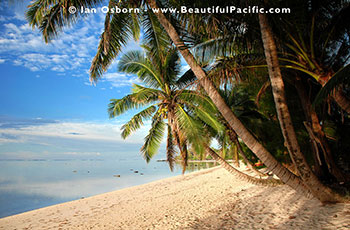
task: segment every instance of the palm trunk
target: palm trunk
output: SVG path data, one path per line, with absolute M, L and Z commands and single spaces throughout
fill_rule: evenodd
M 310 138 L 314 139 L 313 142 L 315 142 L 315 148 L 314 152 L 319 152 L 317 148 L 317 143 L 321 148 L 322 152 L 329 171 L 339 182 L 344 182 L 348 180 L 347 178 L 336 164 L 333 157 L 330 147 L 328 144 L 325 134 L 322 129 L 322 127 L 320 124 L 319 119 L 315 111 L 312 107 L 311 102 L 306 92 L 305 87 L 302 83 L 300 79 L 295 80 L 295 86 L 299 95 L 304 112 L 307 120 L 311 125 L 311 131 Z M 318 165 L 318 160 L 316 160 L 315 164 Z M 314 158 L 318 158 L 316 155 Z M 314 135 L 316 137 L 311 137 Z
M 184 174 L 186 170 L 187 166 L 188 156 L 187 146 L 185 142 L 187 142 L 178 134 L 180 134 L 177 123 L 176 124 L 174 112 L 172 108 L 169 108 L 168 115 L 168 122 L 171 128 L 172 134 L 173 137 L 176 145 L 177 145 L 180 152 L 181 158 L 182 170 L 182 174 Z
M 235 163 L 236 167 L 240 167 L 239 160 L 238 147 L 235 143 L 234 148 L 234 153 Z
M 313 194 L 317 198 L 322 202 L 336 202 L 333 192 L 328 187 L 324 186 L 314 174 L 307 163 L 305 158 L 300 149 L 287 105 L 285 94 L 284 85 L 280 69 L 277 55 L 277 51 L 273 36 L 265 14 L 259 14 L 259 20 L 261 31 L 264 48 L 268 69 L 272 89 L 277 113 L 280 125 L 287 149 L 293 162 L 296 167 L 299 174 L 305 184 Z
M 282 184 L 283 183 L 279 180 L 278 180 L 271 178 L 263 179 L 254 177 L 246 174 L 236 169 L 228 163 L 213 150 L 207 145 L 205 147 L 206 150 L 212 158 L 216 161 L 224 168 L 229 172 L 234 175 L 243 180 L 254 184 L 261 185 L 274 186 Z
M 257 175 L 262 176 L 266 176 L 265 174 L 256 169 L 253 165 L 245 155 L 245 154 L 237 137 L 237 135 L 232 133 L 231 135 L 230 136 L 231 141 L 233 142 L 237 145 L 239 154 L 243 159 L 249 169 L 257 174 Z M 232 130 L 230 131 L 232 132 Z
M 159 21 L 170 37 L 195 75 L 206 92 L 218 109 L 228 123 L 252 152 L 262 160 L 267 167 L 285 183 L 297 191 L 309 195 L 309 190 L 304 185 L 301 180 L 278 162 L 256 139 L 244 126 L 232 112 L 218 92 L 201 67 L 196 61 L 191 53 L 180 38 L 177 32 L 173 26 L 160 10 L 155 14 Z M 147 0 L 151 8 L 158 8 L 155 0 Z

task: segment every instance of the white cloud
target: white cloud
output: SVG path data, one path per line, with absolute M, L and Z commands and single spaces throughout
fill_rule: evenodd
M 65 68 L 61 66 L 56 66 L 51 68 L 52 71 L 61 72 L 65 72 Z
M 12 16 L 6 17 L 0 15 L 0 28 L 4 32 L 0 34 L 0 55 L 6 56 L 6 62 L 10 63 L 16 66 L 22 66 L 34 72 L 37 72 L 50 70 L 70 76 L 80 76 L 88 78 L 89 73 L 82 75 L 84 71 L 89 69 L 92 60 L 97 50 L 100 36 L 104 26 L 105 14 L 93 14 L 78 20 L 78 23 L 68 28 L 65 28 L 60 32 L 58 37 L 52 40 L 49 44 L 45 44 L 39 29 L 32 29 L 24 19 L 25 6 L 15 6 L 16 10 L 11 9 Z M 113 88 L 120 87 L 129 86 L 133 83 L 138 82 L 137 78 L 118 73 L 106 73 L 104 76 L 105 81 L 111 84 Z M 123 51 L 126 52 L 129 50 L 141 49 L 138 42 L 130 41 Z M 115 72 L 118 62 L 118 58 L 110 65 L 109 70 Z M 0 64 L 4 62 L 0 58 Z
M 33 72 L 39 71 L 40 70 L 39 67 L 33 66 L 31 66 L 27 67 Z
M 23 127 L 17 128 L 19 127 L 0 129 L 0 143 L 17 142 L 21 143 L 30 142 L 34 142 L 41 138 L 39 137 L 60 138 L 64 138 L 74 140 L 85 140 L 104 141 L 111 142 L 134 143 L 143 143 L 143 138 L 147 132 L 148 125 L 142 128 L 136 133 L 125 140 L 121 138 L 121 133 L 120 129 L 124 121 L 119 121 L 119 123 L 96 123 L 72 122 L 52 123 L 39 125 L 35 125 Z
M 6 60 L 1 58 L 0 59 L 0 64 L 4 63 Z
M 139 79 L 135 76 L 131 76 L 123 73 L 116 72 L 114 73 L 108 73 L 104 74 L 104 79 L 112 84 L 112 86 L 117 88 L 119 87 L 130 86 L 135 83 L 140 83 Z
M 90 24 L 81 23 L 85 25 L 77 29 L 78 26 L 67 29 L 67 32 L 62 32 L 58 38 L 54 39 L 51 43 L 47 44 L 44 43 L 42 36 L 38 30 L 32 30 L 28 24 L 29 23 L 16 23 L 11 21 L 7 21 L 2 26 L 5 32 L 0 35 L 0 53 L 12 57 L 12 64 L 24 66 L 32 71 L 45 70 L 52 69 L 50 70 L 61 72 L 80 69 L 84 65 L 89 66 L 94 55 L 98 44 L 99 35 L 95 33 L 98 30 Z

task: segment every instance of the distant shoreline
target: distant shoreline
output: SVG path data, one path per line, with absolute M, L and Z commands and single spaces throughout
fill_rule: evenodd
M 217 163 L 217 161 L 215 160 L 189 160 L 186 162 L 191 163 Z M 167 162 L 167 160 L 163 159 L 159 159 L 161 160 L 157 160 L 157 162 Z M 235 162 L 232 160 L 225 160 L 228 162 Z

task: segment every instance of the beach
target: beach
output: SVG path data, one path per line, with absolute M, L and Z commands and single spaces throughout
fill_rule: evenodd
M 350 229 L 350 204 L 323 205 L 315 199 L 308 199 L 301 196 L 285 185 L 274 187 L 268 187 L 253 185 L 239 180 L 220 167 L 216 167 L 145 184 L 119 190 L 52 206 L 0 219 L 0 230 L 22 229 L 140 229 L 273 229 Z

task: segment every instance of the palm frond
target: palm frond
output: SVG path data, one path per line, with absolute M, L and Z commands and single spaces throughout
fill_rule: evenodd
M 152 117 L 153 113 L 156 111 L 156 107 L 155 106 L 151 106 L 143 110 L 135 115 L 125 124 L 121 127 L 122 132 L 121 135 L 123 139 L 127 138 L 130 134 L 138 129 L 144 124 L 143 121 Z
M 181 151 L 182 165 L 182 174 L 184 174 L 186 170 L 188 163 L 188 152 L 187 143 L 182 143 L 181 146 L 182 147 L 180 153 Z
M 176 82 L 176 86 L 177 84 L 178 88 L 183 88 L 190 84 L 191 83 L 195 82 L 197 79 L 195 75 L 191 69 L 187 70 Z
M 192 49 L 194 53 L 195 58 L 202 64 L 208 64 L 212 62 L 216 57 L 223 56 L 228 56 L 230 49 L 231 51 L 230 47 L 233 43 L 235 39 L 234 38 L 229 43 L 228 38 L 229 37 L 220 37 L 222 38 L 217 38 L 208 40 L 201 43 L 193 47 Z
M 199 119 L 203 121 L 204 123 L 208 125 L 212 128 L 217 132 L 220 133 L 224 132 L 225 128 L 218 120 L 215 113 L 211 113 L 199 107 L 196 107 L 195 109 L 194 107 L 195 115 L 199 117 Z
M 176 150 L 175 152 L 174 138 L 173 140 L 172 130 L 169 124 L 167 125 L 168 127 L 167 144 L 166 148 L 167 160 L 168 163 L 171 171 L 173 171 L 175 158 Z
M 153 118 L 151 130 L 150 128 L 149 133 L 145 138 L 145 142 L 141 149 L 141 152 L 144 158 L 148 163 L 151 159 L 157 152 L 162 141 L 164 134 L 165 123 L 164 122 L 161 117 L 156 117 L 154 116 Z
M 175 47 L 168 50 L 167 51 L 167 55 L 166 55 L 164 60 L 163 69 L 165 73 L 164 75 L 165 77 L 164 81 L 171 86 L 175 85 L 179 74 L 181 65 L 180 64 L 180 60 L 178 52 L 176 48 Z
M 317 95 L 313 103 L 314 107 L 318 105 L 323 101 L 330 95 L 331 95 L 334 90 L 338 90 L 339 89 L 344 85 L 349 85 L 350 83 L 350 64 L 347 65 L 334 74 L 332 78 L 323 86 Z
M 103 74 L 108 68 L 113 61 L 118 55 L 122 49 L 132 37 L 138 39 L 139 26 L 134 14 L 123 14 L 113 14 L 112 19 L 110 19 L 110 15 L 106 15 L 104 32 L 101 34 L 97 52 L 92 62 L 90 69 L 90 81 L 97 81 Z
M 217 111 L 217 108 L 209 97 L 198 92 L 197 92 L 190 90 L 181 90 L 179 94 L 178 93 L 177 98 L 181 103 L 189 105 L 199 106 L 207 110 L 208 111 L 213 111 L 213 112 Z
M 134 96 L 136 96 L 134 94 L 130 94 L 120 99 L 113 99 L 109 100 L 111 101 L 108 106 L 108 111 L 110 118 L 113 118 L 122 114 L 128 110 L 132 109 L 136 109 L 142 106 L 147 105 L 145 103 L 135 100 Z
M 60 31 L 66 26 L 69 26 L 70 24 L 75 22 L 78 16 L 81 16 L 81 12 L 79 10 L 82 7 L 87 8 L 91 8 L 98 5 L 103 0 L 87 0 L 77 1 L 61 0 L 63 1 L 55 0 L 36 0 L 27 7 L 29 8 L 26 14 L 26 18 L 29 23 L 33 28 L 38 27 L 42 33 L 45 41 L 47 43 L 57 36 Z M 79 9 L 75 13 L 71 14 L 69 11 L 69 7 L 75 7 L 75 9 Z
M 145 103 L 149 103 L 161 100 L 164 96 L 164 95 L 163 91 L 156 89 L 145 87 L 142 86 L 137 84 L 133 84 L 132 90 L 134 97 L 137 101 L 141 101 Z
M 154 88 L 164 88 L 164 84 L 161 80 L 157 71 L 154 67 L 144 55 L 144 53 L 140 51 L 130 51 L 125 54 L 120 60 L 118 64 L 118 70 L 122 72 L 129 73 L 137 74 L 140 80 L 146 84 L 148 86 Z
M 168 35 L 161 25 L 152 11 L 148 10 L 145 14 L 144 12 L 141 22 L 142 27 L 144 32 L 143 37 L 143 44 L 148 46 L 150 48 L 148 53 L 151 55 L 149 55 L 152 59 L 156 59 L 155 64 L 160 64 L 164 57 L 163 52 L 164 48 L 169 48 L 171 45 L 171 41 Z M 162 66 L 158 66 L 159 69 Z
M 205 132 L 204 132 L 202 123 L 195 119 L 189 114 L 179 105 L 177 105 L 175 109 L 176 119 L 178 126 L 180 132 L 183 133 L 187 140 L 193 145 L 197 152 L 197 153 L 201 153 L 203 150 L 202 141 L 204 140 Z

